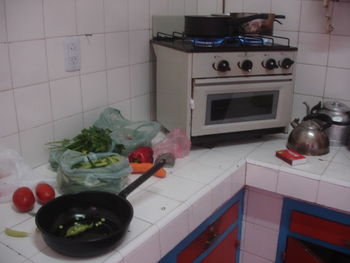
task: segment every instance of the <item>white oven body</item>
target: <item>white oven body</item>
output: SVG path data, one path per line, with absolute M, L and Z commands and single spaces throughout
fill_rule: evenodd
M 280 68 L 270 71 L 261 66 L 261 62 L 273 57 L 277 62 L 286 57 L 294 59 L 295 51 L 254 52 L 193 53 L 189 53 L 155 44 L 153 45 L 157 60 L 156 67 L 156 120 L 169 130 L 176 128 L 184 130 L 189 137 L 273 128 L 280 128 L 287 131 L 291 117 L 294 81 L 293 74 L 294 66 L 287 70 Z M 247 105 L 248 98 L 268 100 L 271 104 L 270 113 L 266 104 L 264 108 L 265 113 L 260 115 L 254 108 L 247 116 L 242 116 L 245 110 L 241 108 Z M 211 118 L 210 111 L 220 106 L 222 100 L 226 100 L 229 110 L 226 117 L 223 109 L 221 113 L 221 121 L 219 117 Z M 213 64 L 225 59 L 231 64 L 231 70 L 224 72 L 218 72 L 213 68 Z M 250 59 L 254 65 L 251 72 L 243 72 L 237 65 L 245 59 Z M 234 114 L 237 110 L 242 114 Z
M 291 112 L 293 91 L 293 82 L 291 76 L 275 76 L 271 77 L 261 76 L 255 77 L 244 77 L 213 79 L 194 79 L 193 86 L 191 117 L 191 136 L 197 136 L 224 133 L 253 130 L 275 128 L 288 127 Z

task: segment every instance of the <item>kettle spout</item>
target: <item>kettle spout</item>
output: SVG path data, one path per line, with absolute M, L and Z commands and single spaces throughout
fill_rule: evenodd
M 307 115 L 310 114 L 310 107 L 306 101 L 303 102 L 303 103 L 306 107 L 306 113 Z
M 299 124 L 299 118 L 294 119 L 291 123 L 290 123 L 293 128 L 296 128 Z

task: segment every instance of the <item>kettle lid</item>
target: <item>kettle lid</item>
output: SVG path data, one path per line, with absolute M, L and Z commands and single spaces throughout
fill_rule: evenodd
M 328 102 L 324 102 L 324 108 L 332 111 L 341 112 L 346 112 L 350 111 L 350 107 L 349 107 L 343 103 L 335 101 L 326 101 Z
M 328 101 L 324 103 L 324 109 L 321 111 L 329 115 L 332 119 L 334 124 L 345 125 L 350 125 L 350 107 L 343 103 L 335 101 Z

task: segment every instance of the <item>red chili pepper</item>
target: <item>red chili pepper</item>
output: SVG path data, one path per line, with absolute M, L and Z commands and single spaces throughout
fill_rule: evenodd
M 153 151 L 151 147 L 144 146 L 138 148 L 132 153 L 128 156 L 129 160 L 129 162 L 134 163 L 153 163 Z

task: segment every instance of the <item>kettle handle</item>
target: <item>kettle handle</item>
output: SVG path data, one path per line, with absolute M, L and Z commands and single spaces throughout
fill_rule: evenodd
M 293 128 L 296 128 L 299 124 L 299 118 L 294 119 L 291 123 L 290 123 Z
M 313 114 L 320 110 L 321 110 L 321 101 L 319 101 L 319 103 L 312 107 L 310 111 L 311 114 Z
M 303 120 L 319 120 L 323 122 L 323 123 L 324 124 L 320 123 L 322 131 L 330 127 L 333 123 L 332 118 L 329 116 L 325 114 L 319 113 L 312 113 L 303 118 Z

